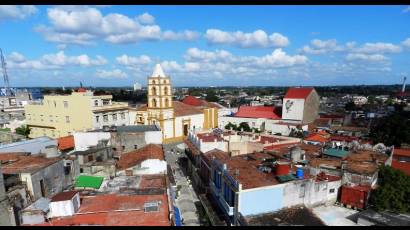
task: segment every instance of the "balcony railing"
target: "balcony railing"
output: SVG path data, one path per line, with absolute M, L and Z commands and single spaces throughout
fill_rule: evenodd
M 124 109 L 128 108 L 128 103 L 123 103 L 119 102 L 115 103 L 114 102 L 110 105 L 106 105 L 95 107 L 94 107 L 93 111 L 101 111 L 110 110 L 121 109 L 125 108 Z

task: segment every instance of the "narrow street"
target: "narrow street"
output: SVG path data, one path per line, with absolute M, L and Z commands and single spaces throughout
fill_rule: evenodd
M 199 207 L 195 204 L 200 204 L 200 200 L 190 184 L 189 178 L 185 176 L 178 162 L 179 158 L 185 154 L 179 150 L 179 155 L 176 150 L 179 149 L 175 146 L 182 143 L 178 143 L 174 144 L 164 145 L 165 157 L 167 162 L 170 166 L 173 173 L 175 179 L 176 187 L 177 187 L 175 192 L 176 196 L 175 202 L 181 213 L 182 224 L 185 226 L 201 226 L 201 218 L 199 214 L 201 206 Z

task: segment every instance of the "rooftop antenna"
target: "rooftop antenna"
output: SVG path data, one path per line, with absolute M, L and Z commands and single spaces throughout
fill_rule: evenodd
M 5 92 L 6 96 L 10 96 L 11 94 L 10 89 L 8 76 L 6 66 L 6 64 L 3 54 L 1 47 L 0 50 L 1 62 L 3 73 L 3 75 L 5 87 Z

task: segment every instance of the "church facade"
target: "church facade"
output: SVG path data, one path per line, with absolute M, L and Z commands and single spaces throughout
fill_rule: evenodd
M 148 79 L 147 92 L 147 105 L 137 108 L 135 124 L 153 125 L 157 125 L 161 128 L 163 135 L 163 143 L 168 143 L 181 141 L 187 136 L 189 132 L 197 130 L 200 131 L 218 127 L 218 104 L 208 102 L 189 96 L 187 100 L 181 101 L 173 101 L 173 91 L 170 77 L 166 75 L 159 64 L 157 63 L 152 74 Z

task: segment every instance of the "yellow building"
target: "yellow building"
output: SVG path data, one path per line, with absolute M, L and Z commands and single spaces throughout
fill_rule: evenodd
M 100 129 L 105 127 L 127 125 L 129 124 L 128 105 L 127 103 L 112 102 L 112 95 L 104 95 L 96 96 L 90 91 L 83 89 L 79 89 L 78 92 L 74 92 L 70 95 L 45 95 L 43 100 L 32 102 L 24 107 L 25 111 L 27 126 L 31 129 L 30 136 L 32 138 L 43 136 L 48 136 L 54 138 L 70 135 L 75 131 L 87 131 L 96 129 Z
M 219 104 L 207 102 L 193 97 L 188 97 L 181 102 L 172 100 L 173 97 L 172 92 L 173 92 L 170 77 L 165 75 L 161 66 L 157 63 L 152 75 L 148 79 L 148 84 L 147 88 L 148 92 L 147 99 L 148 104 L 137 109 L 136 114 L 136 121 L 131 122 L 135 124 L 148 125 L 157 124 L 161 129 L 163 133 L 163 142 L 168 143 L 182 140 L 187 136 L 189 131 L 199 130 L 200 131 L 218 127 L 218 108 L 220 108 Z

